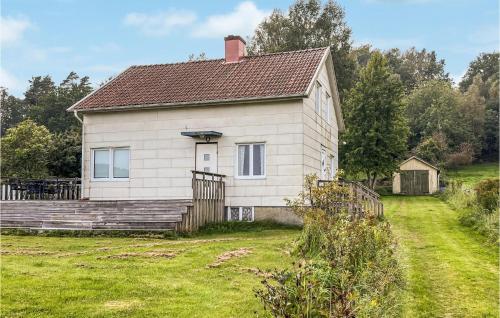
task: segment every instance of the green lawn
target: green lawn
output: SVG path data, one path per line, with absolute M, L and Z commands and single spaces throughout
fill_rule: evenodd
M 394 196 L 384 198 L 385 212 L 400 243 L 401 259 L 407 273 L 407 286 L 405 294 L 405 317 L 497 317 L 499 301 L 498 268 L 499 255 L 495 247 L 485 244 L 482 237 L 467 228 L 460 226 L 457 219 L 457 214 L 444 202 L 434 197 L 425 196 L 415 197 Z
M 1 317 L 255 317 L 255 311 L 262 312 L 262 306 L 254 296 L 253 289 L 259 286 L 262 278 L 255 272 L 255 268 L 268 269 L 288 266 L 292 263 L 287 251 L 293 238 L 298 234 L 297 230 L 280 229 L 246 233 L 205 236 L 189 239 L 172 240 L 127 238 L 82 238 L 19 236 L 2 236 L 1 245 L 2 254 L 1 265 Z M 237 251 L 242 248 L 248 249 L 250 253 L 225 260 L 217 267 L 209 267 L 225 252 Z
M 499 176 L 499 162 L 489 163 L 476 164 L 468 166 L 462 167 L 458 169 L 446 171 L 446 176 L 451 179 L 460 181 L 469 186 L 474 186 L 478 182 L 486 178 L 493 178 Z

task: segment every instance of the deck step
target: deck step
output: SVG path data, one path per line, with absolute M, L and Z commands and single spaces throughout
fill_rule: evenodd
M 89 230 L 95 229 L 112 230 L 170 230 L 175 229 L 177 224 L 182 221 L 182 216 L 188 212 L 188 208 L 193 205 L 191 200 L 145 200 L 111 201 L 47 201 L 24 200 L 26 201 L 2 201 L 0 209 L 0 227 L 7 228 L 54 229 Z

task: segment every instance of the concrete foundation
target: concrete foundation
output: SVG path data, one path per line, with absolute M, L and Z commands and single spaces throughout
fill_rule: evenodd
M 263 206 L 255 206 L 254 209 L 254 221 L 260 221 L 269 220 L 284 224 L 295 225 L 303 225 L 303 220 L 292 212 L 292 211 L 289 207 Z

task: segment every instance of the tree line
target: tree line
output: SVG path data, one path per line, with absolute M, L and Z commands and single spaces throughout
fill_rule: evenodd
M 403 51 L 396 48 L 383 51 L 368 45 L 353 47 L 352 32 L 345 20 L 345 10 L 333 0 L 323 3 L 318 0 L 298 0 L 293 3 L 286 12 L 276 9 L 259 25 L 250 40 L 249 53 L 253 54 L 323 47 L 330 47 L 347 130 L 340 138 L 340 157 L 342 167 L 351 175 L 364 175 L 372 188 L 379 178 L 390 176 L 397 168 L 399 161 L 413 154 L 441 167 L 469 164 L 475 160 L 496 160 L 498 156 L 498 116 L 499 52 L 481 53 L 470 65 L 457 87 L 445 70 L 445 60 L 437 58 L 435 51 L 411 49 Z
M 462 80 L 455 86 L 445 68 L 445 61 L 438 58 L 434 51 L 411 49 L 403 51 L 396 48 L 383 51 L 368 45 L 354 47 L 351 28 L 346 23 L 344 9 L 333 0 L 323 3 L 318 0 L 298 0 L 293 3 L 286 12 L 276 9 L 258 26 L 248 42 L 248 54 L 256 54 L 324 47 L 330 47 L 347 131 L 341 135 L 340 146 L 341 165 L 350 174 L 364 174 L 372 187 L 380 177 L 390 175 L 397 167 L 398 162 L 413 153 L 432 163 L 444 167 L 471 163 L 475 160 L 490 160 L 498 157 L 498 118 L 499 52 L 482 53 L 472 62 Z M 89 79 L 72 72 L 57 86 L 49 75 L 33 77 L 23 98 L 16 98 L 3 89 L 1 97 L 3 175 L 28 177 L 49 175 L 64 177 L 78 176 L 80 172 L 81 140 L 79 123 L 66 109 L 92 91 Z M 25 160 L 40 161 L 32 166 L 45 168 L 27 169 Z M 34 142 L 46 143 L 44 147 L 30 148 Z M 22 157 L 24 147 L 32 151 L 28 157 Z M 37 135 L 49 135 L 48 139 L 33 138 Z M 26 131 L 33 131 L 33 136 L 26 135 Z
M 29 82 L 29 86 L 24 94 L 24 99 L 9 95 L 6 89 L 1 90 L 0 103 L 1 107 L 2 161 L 1 171 L 3 177 L 42 178 L 50 176 L 61 177 L 79 177 L 81 168 L 81 129 L 80 124 L 74 116 L 65 110 L 70 106 L 88 94 L 93 90 L 88 77 L 79 77 L 75 72 L 71 72 L 62 82 L 56 85 L 50 76 L 35 76 Z

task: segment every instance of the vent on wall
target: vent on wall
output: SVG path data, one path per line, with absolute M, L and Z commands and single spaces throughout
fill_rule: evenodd
M 227 220 L 230 221 L 238 221 L 253 222 L 254 220 L 254 207 L 242 206 L 238 207 L 232 206 L 228 207 L 227 208 Z

